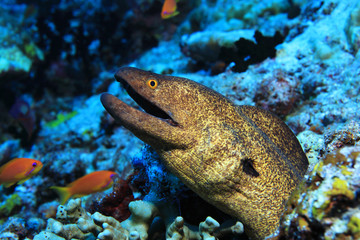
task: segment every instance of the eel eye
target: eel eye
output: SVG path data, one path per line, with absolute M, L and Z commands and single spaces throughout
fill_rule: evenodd
M 155 89 L 158 85 L 158 82 L 157 81 L 153 79 L 149 79 L 147 82 L 147 87 L 148 85 L 151 89 Z
M 37 165 L 36 161 L 35 163 L 34 161 L 32 164 L 33 167 L 36 167 Z

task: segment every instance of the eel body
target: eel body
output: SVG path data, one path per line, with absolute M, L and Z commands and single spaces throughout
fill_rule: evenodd
M 101 97 L 101 101 L 106 110 L 119 122 L 144 142 L 152 146 L 160 156 L 168 169 L 177 176 L 191 189 L 204 199 L 224 212 L 237 218 L 244 224 L 246 234 L 253 239 L 262 239 L 271 234 L 277 229 L 281 216 L 285 209 L 285 204 L 293 191 L 301 181 L 308 168 L 308 161 L 296 137 L 283 121 L 272 114 L 262 109 L 250 106 L 236 106 L 224 96 L 202 85 L 188 79 L 177 77 L 160 75 L 150 72 L 128 67 L 123 67 L 118 70 L 115 77 L 145 112 L 132 107 L 110 94 L 104 93 Z

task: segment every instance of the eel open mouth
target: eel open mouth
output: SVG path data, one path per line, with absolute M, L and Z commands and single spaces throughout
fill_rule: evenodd
M 176 127 L 180 126 L 179 125 L 172 117 L 159 107 L 135 91 L 127 81 L 121 77 L 117 75 L 115 77 L 117 81 L 119 81 L 123 87 L 134 101 L 147 113 L 162 120 L 166 122 L 170 125 Z

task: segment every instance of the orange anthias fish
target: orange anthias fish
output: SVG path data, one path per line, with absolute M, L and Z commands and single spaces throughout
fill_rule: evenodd
M 16 183 L 21 184 L 36 174 L 40 171 L 43 165 L 40 161 L 34 159 L 28 158 L 17 158 L 13 159 L 7 163 L 0 167 L 0 185 L 2 184 L 6 187 L 10 187 Z
M 162 8 L 161 15 L 162 19 L 166 19 L 170 18 L 179 14 L 179 13 L 180 12 L 176 11 L 177 7 L 176 0 L 165 0 L 165 1 Z
M 58 194 L 60 198 L 60 203 L 65 204 L 69 198 L 74 197 L 80 197 L 88 195 L 94 193 L 103 191 L 110 188 L 113 184 L 114 177 L 117 176 L 117 172 L 107 171 L 96 171 L 82 177 L 67 185 L 66 187 L 54 186 L 49 189 L 55 190 Z

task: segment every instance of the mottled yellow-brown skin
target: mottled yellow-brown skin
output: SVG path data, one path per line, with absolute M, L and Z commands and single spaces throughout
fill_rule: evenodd
M 254 239 L 263 239 L 274 232 L 278 228 L 280 217 L 285 209 L 285 203 L 292 192 L 303 178 L 308 166 L 308 161 L 297 139 L 288 127 L 279 119 L 267 111 L 252 106 L 237 106 L 220 94 L 202 85 L 187 79 L 160 75 L 134 68 L 125 67 L 120 69 L 114 77 L 122 83 L 129 93 L 148 113 L 143 112 L 131 107 L 115 97 L 106 93 L 102 95 L 101 100 L 104 106 L 111 115 L 139 138 L 153 147 L 161 157 L 167 168 L 178 177 L 191 189 L 204 199 L 221 210 L 237 218 L 244 224 L 247 235 Z M 157 109 L 162 109 L 164 113 L 159 114 Z

